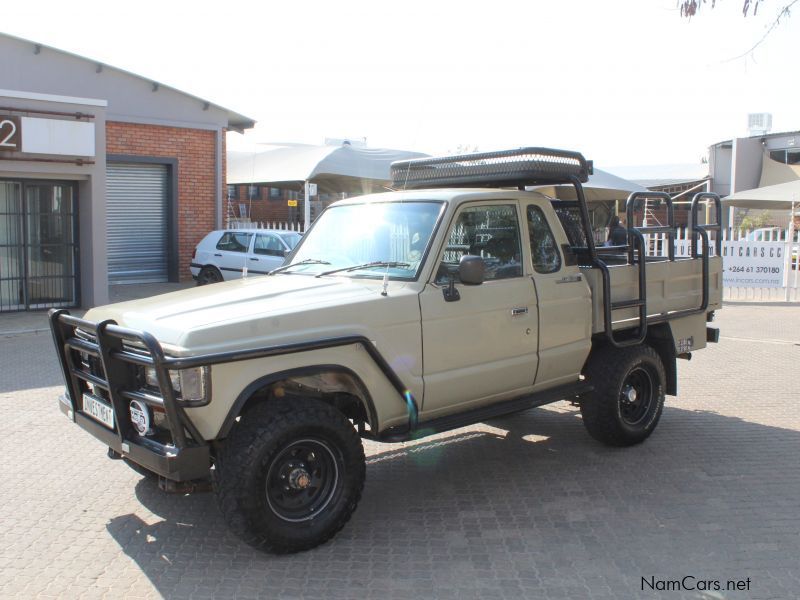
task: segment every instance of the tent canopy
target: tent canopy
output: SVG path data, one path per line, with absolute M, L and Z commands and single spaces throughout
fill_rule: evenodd
M 600 169 L 594 168 L 594 172 L 583 186 L 587 201 L 610 201 L 624 199 L 632 192 L 647 192 L 647 188 L 628 180 L 618 177 Z M 534 188 L 538 191 L 561 200 L 576 200 L 576 195 L 574 185 L 559 185 L 557 186 L 542 186 Z
M 305 182 L 317 183 L 321 192 L 332 193 L 344 192 L 363 193 L 379 190 L 390 182 L 390 164 L 395 161 L 428 156 L 421 153 L 389 149 L 357 147 L 346 145 L 337 146 L 291 145 L 261 152 L 227 152 L 227 183 L 232 184 L 267 184 L 271 186 L 297 190 L 302 189 Z
M 726 205 L 740 208 L 782 210 L 792 210 L 792 203 L 800 207 L 800 179 L 789 182 L 746 190 L 737 192 L 722 199 Z

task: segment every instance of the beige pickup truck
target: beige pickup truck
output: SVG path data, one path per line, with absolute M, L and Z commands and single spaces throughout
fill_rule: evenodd
M 646 233 L 675 234 L 672 204 L 666 195 L 670 224 L 654 228 L 629 228 L 626 245 L 595 246 L 582 186 L 592 169 L 580 153 L 525 147 L 518 150 L 408 161 L 393 165 L 394 192 L 340 200 L 325 210 L 282 266 L 269 274 L 91 309 L 82 320 L 61 309 L 50 311 L 51 328 L 67 387 L 59 405 L 67 417 L 108 446 L 110 456 L 159 477 L 163 488 L 211 478 L 221 511 L 232 530 L 253 546 L 276 553 L 311 549 L 340 531 L 357 506 L 366 477 L 362 438 L 390 443 L 415 439 L 560 400 L 578 402 L 588 433 L 603 443 L 624 447 L 644 441 L 657 426 L 666 394 L 677 393 L 676 361 L 718 339 L 718 330 L 706 326 L 721 305 L 721 259 L 710 252 L 708 231 L 720 225 L 694 225 L 692 258 L 648 257 Z M 525 188 L 538 185 L 572 185 L 577 201 L 559 201 Z M 643 196 L 635 193 L 628 201 L 628 224 L 633 223 Z M 705 201 L 719 207 L 718 197 L 703 193 L 693 199 L 693 215 Z

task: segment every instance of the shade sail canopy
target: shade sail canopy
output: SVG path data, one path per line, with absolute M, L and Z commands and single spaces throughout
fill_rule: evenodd
M 610 201 L 624 199 L 632 192 L 644 192 L 649 191 L 645 187 L 602 170 L 594 168 L 594 172 L 583 186 L 584 191 L 587 201 Z M 557 186 L 542 186 L 533 188 L 542 193 L 563 200 L 576 200 L 576 193 L 573 185 L 559 185 Z
M 338 146 L 290 145 L 262 152 L 227 152 L 227 183 L 232 184 L 268 184 L 272 186 L 300 190 L 306 181 L 318 184 L 320 192 L 331 193 L 345 192 L 352 193 L 367 193 L 373 191 L 381 191 L 381 187 L 390 182 L 390 164 L 395 161 L 428 156 L 424 154 L 391 149 L 356 147 L 346 145 Z
M 792 210 L 792 203 L 800 207 L 800 179 L 784 183 L 740 191 L 726 197 L 721 200 L 728 206 L 753 209 Z

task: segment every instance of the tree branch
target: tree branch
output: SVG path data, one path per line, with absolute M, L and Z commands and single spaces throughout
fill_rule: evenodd
M 747 51 L 739 55 L 725 61 L 723 62 L 730 62 L 744 57 L 752 53 L 757 47 L 761 45 L 774 29 L 779 25 L 782 18 L 790 16 L 790 11 L 791 7 L 800 1 L 800 0 L 791 0 L 790 2 L 783 6 L 776 16 L 774 20 L 767 29 L 763 36 Z M 744 7 L 748 7 L 746 3 Z

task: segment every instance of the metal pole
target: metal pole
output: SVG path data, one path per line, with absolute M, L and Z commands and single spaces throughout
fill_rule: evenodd
M 311 223 L 311 213 L 310 182 L 305 180 L 304 189 L 304 231 L 308 231 L 310 227 Z
M 784 281 L 785 289 L 785 300 L 787 303 L 790 299 L 790 278 L 792 266 L 792 250 L 795 230 L 794 227 L 795 202 L 792 200 L 787 235 L 785 242 L 784 271 L 785 277 Z M 795 272 L 795 274 L 795 284 L 797 277 Z M 798 265 L 798 270 L 800 270 L 800 265 Z

